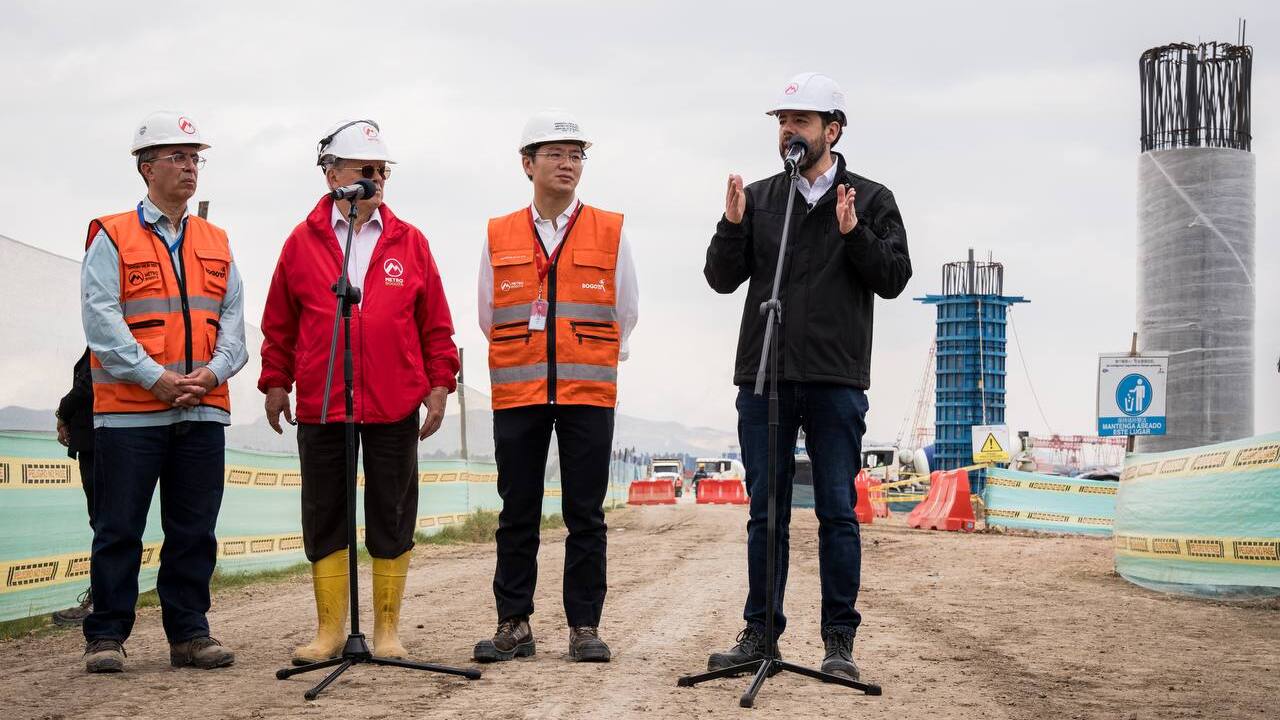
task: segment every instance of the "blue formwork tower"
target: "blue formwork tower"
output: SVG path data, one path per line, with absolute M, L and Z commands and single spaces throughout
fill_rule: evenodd
M 968 260 L 944 264 L 941 295 L 929 295 L 915 300 L 937 306 L 936 329 L 935 451 L 932 469 L 951 470 L 972 464 L 971 428 L 975 425 L 1005 424 L 1006 322 L 1008 308 L 1013 304 L 1028 302 L 1025 298 L 1003 295 L 1003 267 L 1000 263 L 975 261 L 972 248 Z M 981 492 L 985 483 L 985 472 L 970 472 L 971 487 L 974 492 Z

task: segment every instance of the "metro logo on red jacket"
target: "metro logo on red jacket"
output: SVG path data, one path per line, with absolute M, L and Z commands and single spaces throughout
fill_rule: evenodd
M 351 329 L 354 364 L 354 420 L 363 423 L 389 423 L 404 419 L 424 400 L 432 387 L 455 389 L 459 362 L 451 316 L 439 274 L 425 237 L 418 229 L 396 217 L 385 203 L 380 209 L 384 229 L 375 247 L 363 285 L 361 302 L 353 308 Z M 264 394 L 272 386 L 291 390 L 296 383 L 296 416 L 299 422 L 319 423 L 336 299 L 331 287 L 341 271 L 342 251 L 331 224 L 333 201 L 325 196 L 285 242 L 271 284 L 263 316 L 262 372 L 257 385 Z M 342 422 L 344 413 L 342 364 L 343 338 L 340 330 L 327 421 Z

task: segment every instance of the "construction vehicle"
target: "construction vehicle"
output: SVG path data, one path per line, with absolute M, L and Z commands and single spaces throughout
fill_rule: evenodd
M 672 481 L 676 498 L 683 496 L 683 459 L 678 457 L 655 457 L 650 460 L 649 476 L 654 479 L 668 479 Z

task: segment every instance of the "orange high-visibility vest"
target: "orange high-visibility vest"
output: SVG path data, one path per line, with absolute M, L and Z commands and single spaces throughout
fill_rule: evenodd
M 488 240 L 493 279 L 493 316 L 488 349 L 493 410 L 540 404 L 578 404 L 615 408 L 620 336 L 616 306 L 615 268 L 624 216 L 580 204 L 560 246 L 549 259 L 544 254 L 528 208 L 488 221 Z M 542 285 L 542 298 L 550 304 L 545 331 L 533 331 L 528 327 L 533 304 Z M 543 281 L 538 270 L 549 265 Z
M 89 223 L 86 250 L 101 229 L 116 247 L 120 261 L 120 302 L 123 316 L 137 342 L 163 367 L 183 375 L 209 364 L 220 327 L 221 304 L 226 293 L 231 256 L 226 232 L 197 216 L 188 216 L 182 244 L 183 283 L 179 283 L 168 247 L 158 234 L 143 222 L 140 209 L 97 218 Z M 171 410 L 171 406 L 157 399 L 147 388 L 112 377 L 94 355 L 90 358 L 94 393 L 94 413 L 144 413 Z M 203 396 L 201 404 L 230 412 L 229 388 L 225 382 Z

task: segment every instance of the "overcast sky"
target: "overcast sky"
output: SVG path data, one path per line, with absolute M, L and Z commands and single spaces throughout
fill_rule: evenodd
M 1143 49 L 1176 41 L 1236 40 L 1238 16 L 1249 18 L 1248 42 L 1255 46 L 1253 128 L 1257 167 L 1257 432 L 1280 430 L 1280 340 L 1276 193 L 1280 186 L 1280 12 L 1269 2 L 1092 2 L 664 3 L 566 2 L 372 3 L 270 2 L 40 3 L 3 0 L 0 30 L 0 135 L 6 172 L 0 173 L 0 233 L 69 257 L 80 256 L 89 218 L 132 208 L 144 191 L 128 153 L 131 132 L 145 113 L 162 108 L 188 112 L 213 144 L 196 199 L 211 200 L 211 220 L 227 229 L 246 288 L 247 318 L 257 323 L 280 246 L 324 190 L 313 149 L 327 126 L 344 118 L 375 118 L 399 162 L 387 188 L 387 204 L 426 233 L 443 275 L 470 384 L 487 389 L 485 342 L 476 325 L 475 284 L 486 219 L 525 206 L 532 196 L 516 154 L 521 127 L 529 113 L 549 105 L 570 108 L 595 140 L 580 188 L 583 201 L 625 213 L 641 284 L 641 320 L 619 382 L 622 413 L 727 428 L 735 427 L 731 370 L 744 294 L 714 295 L 701 276 L 706 246 L 723 207 L 725 176 L 736 171 L 751 181 L 777 172 L 776 125 L 764 112 L 780 87 L 797 71 L 821 70 L 841 83 L 849 99 L 851 122 L 839 147 L 854 170 L 894 190 L 907 228 L 915 274 L 902 298 L 877 302 L 869 436 L 892 439 L 911 410 L 933 332 L 934 309 L 910 298 L 939 291 L 941 263 L 961 259 L 970 247 L 1005 264 L 1006 291 L 1032 300 L 1015 309 L 1007 386 L 1010 425 L 1038 432 L 1093 433 L 1097 353 L 1127 350 L 1135 319 L 1136 174 L 1139 130 L 1137 60 Z

